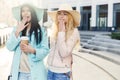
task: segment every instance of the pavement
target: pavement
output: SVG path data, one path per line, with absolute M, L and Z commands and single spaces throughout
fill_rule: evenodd
M 114 63 L 107 60 L 103 58 L 97 57 L 99 56 L 92 55 L 88 53 L 80 52 L 75 52 L 73 57 L 74 59 L 73 70 L 74 80 L 120 80 L 120 65 Z
M 7 77 L 10 73 L 11 66 L 12 62 L 13 52 L 8 51 L 5 47 L 1 48 L 0 49 L 0 80 L 7 80 Z
M 86 52 L 80 51 L 82 52 L 73 52 L 73 60 L 74 58 L 73 63 L 74 61 L 73 66 L 73 80 L 120 80 L 120 65 L 112 62 L 103 58 L 93 55 L 92 55 L 87 52 Z M 12 62 L 13 52 L 8 51 L 5 47 L 1 48 L 0 49 L 0 80 L 7 80 L 7 76 L 9 75 Z M 99 50 L 98 53 L 100 53 Z

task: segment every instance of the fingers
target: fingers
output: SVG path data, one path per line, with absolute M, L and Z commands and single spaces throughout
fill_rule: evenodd
M 59 20 L 59 24 L 58 22 L 59 26 L 59 31 L 65 31 L 65 21 L 63 20 Z
M 20 45 L 21 50 L 24 50 L 27 46 L 27 45 L 21 42 Z
M 59 25 L 62 26 L 66 25 L 65 24 L 65 21 L 60 19 L 59 21 Z
M 29 26 L 29 23 L 25 24 L 27 21 L 25 20 L 20 21 L 22 22 L 18 22 L 18 28 L 17 29 L 21 32 L 25 27 Z
M 26 27 L 30 24 L 28 23 L 24 25 L 26 26 L 24 27 Z

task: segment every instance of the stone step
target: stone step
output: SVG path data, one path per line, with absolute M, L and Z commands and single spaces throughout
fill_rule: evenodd
M 107 35 L 95 35 L 95 37 L 100 38 L 112 39 L 111 38 L 111 37 Z
M 110 32 L 104 32 L 98 31 L 100 32 L 96 31 L 80 31 L 80 34 L 85 34 L 89 35 L 87 34 L 92 35 L 107 35 L 112 33 Z
M 83 48 L 94 50 L 99 51 L 106 51 L 112 53 L 114 53 L 120 55 L 120 49 L 112 48 L 105 47 L 91 44 L 86 43 L 82 42 L 81 44 Z
M 84 36 L 79 37 L 82 39 L 88 39 L 86 40 L 91 39 L 92 39 L 92 37 Z
M 81 44 L 83 48 L 94 50 L 98 50 L 105 51 L 108 49 L 105 47 L 99 46 L 91 44 L 85 43 L 82 42 Z
M 108 33 L 103 34 L 102 32 L 102 34 L 93 32 L 91 33 L 87 32 L 83 32 L 81 35 L 80 33 L 81 37 L 81 43 L 82 47 L 87 48 L 93 50 L 106 51 L 112 53 L 119 54 L 120 56 L 120 52 L 119 48 L 120 50 L 120 44 L 119 46 L 120 42 L 119 40 L 111 39 L 109 35 L 108 34 Z
M 96 40 L 92 41 L 94 40 L 88 40 L 88 44 L 96 45 L 97 46 L 101 46 L 109 48 L 115 48 L 120 49 L 120 45 L 112 43 L 106 42 L 94 41 Z
M 114 53 L 120 55 L 120 49 L 107 49 L 108 52 Z
M 80 39 L 80 42 L 86 42 L 87 44 L 88 40 L 89 39 L 82 39 L 84 38 Z
M 120 44 L 120 40 L 110 39 L 97 37 L 93 37 L 92 40 L 95 41 L 99 41 L 112 43 L 116 44 Z
M 80 36 L 86 36 L 91 37 L 95 37 L 95 35 L 91 34 L 80 34 Z
M 110 52 L 102 51 L 94 51 L 89 49 L 81 48 L 81 52 L 84 52 L 89 53 L 93 55 L 95 55 L 110 61 L 115 63 L 119 65 L 120 65 L 120 55 L 117 55 L 113 53 L 112 55 Z
M 99 70 L 107 73 L 107 75 L 103 75 L 102 74 L 102 78 L 99 80 L 120 80 L 120 75 L 119 77 L 120 71 L 120 66 L 116 64 L 114 64 L 114 63 L 109 61 L 109 60 L 104 59 L 100 57 L 85 53 L 77 52 L 79 53 L 75 53 L 75 54 L 80 56 L 80 58 L 81 58 L 88 61 L 92 64 L 97 65 L 95 66 L 99 68 L 100 69 L 96 69 L 96 73 L 97 72 L 96 74 L 94 73 L 94 77 L 93 75 L 94 79 L 89 79 L 91 78 L 85 79 L 81 79 L 84 80 L 98 80 L 98 76 L 99 78 L 101 75 L 97 73 L 100 71 L 97 70 L 101 69 Z M 80 68 L 85 69 L 86 73 L 84 73 L 86 76 L 88 74 L 92 76 L 92 75 L 94 71 L 93 72 L 94 68 L 96 67 L 92 68 L 91 67 L 90 65 L 89 65 L 85 66 L 85 65 L 82 67 Z M 111 79 L 105 79 L 108 74 L 110 78 L 111 77 L 113 78 Z M 90 66 L 91 69 L 93 69 L 92 71 L 88 70 L 90 68 L 87 66 Z M 87 64 L 84 62 L 85 63 L 81 62 L 81 63 L 79 61 L 80 64 Z M 97 74 L 99 75 L 97 76 L 95 76 Z M 83 77 L 83 73 L 82 76 Z

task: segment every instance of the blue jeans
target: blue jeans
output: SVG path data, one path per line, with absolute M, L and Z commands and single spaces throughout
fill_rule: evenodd
M 20 72 L 19 71 L 18 80 L 33 80 L 31 78 L 31 74 L 30 73 L 26 73 Z
M 59 73 L 51 72 L 49 69 L 48 72 L 47 80 L 70 80 L 70 78 L 66 75 L 63 73 Z M 69 75 L 70 72 L 66 73 Z

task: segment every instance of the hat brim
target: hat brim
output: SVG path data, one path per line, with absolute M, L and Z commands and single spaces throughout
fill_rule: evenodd
M 14 17 L 17 21 L 21 21 L 21 14 L 20 16 L 21 12 L 21 6 L 17 6 L 19 7 L 14 7 L 12 8 L 12 12 Z M 37 17 L 39 21 L 43 18 L 44 10 L 36 7 L 34 6 L 32 6 L 34 9 L 36 13 Z
M 75 23 L 75 27 L 78 27 L 80 24 L 80 13 L 74 10 L 69 10 L 66 12 L 69 12 L 72 16 Z M 59 9 L 58 11 L 54 11 L 48 12 L 48 14 L 54 22 L 56 19 L 57 12 L 60 11 Z

